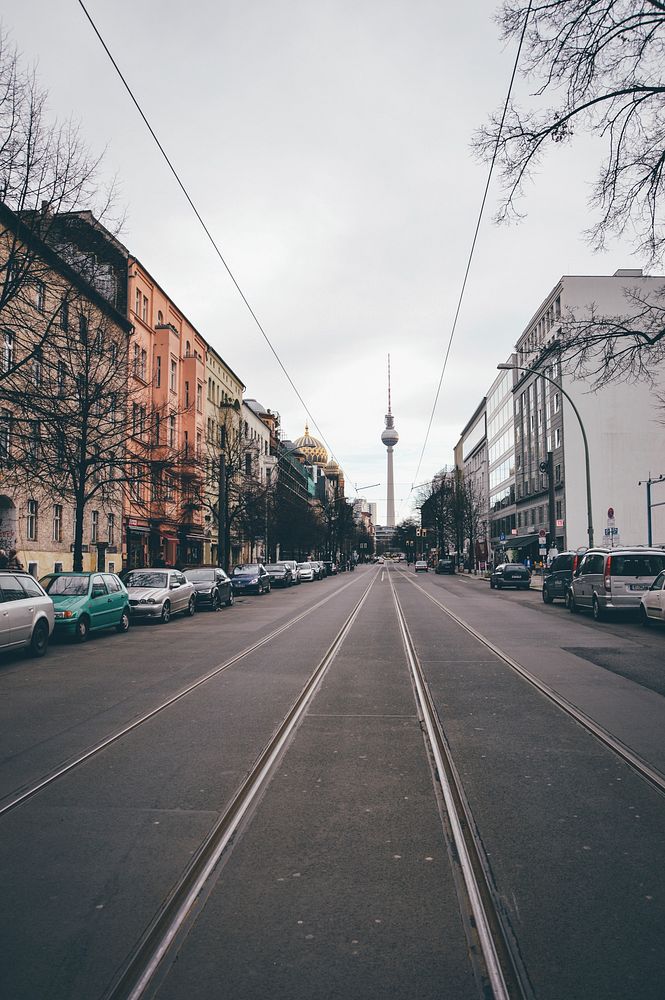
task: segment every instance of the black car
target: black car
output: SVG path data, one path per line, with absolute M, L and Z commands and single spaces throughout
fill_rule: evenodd
M 326 576 L 336 575 L 338 571 L 337 566 L 335 562 L 331 560 L 324 560 L 323 564 Z
M 290 566 L 285 563 L 278 563 L 274 564 L 267 564 L 265 568 L 270 580 L 272 586 L 290 587 L 294 583 L 293 574 Z
M 497 566 L 492 572 L 490 576 L 490 589 L 501 589 L 505 587 L 514 587 L 517 589 L 530 589 L 530 572 L 524 565 L 517 563 L 505 563 Z
M 554 559 L 551 564 L 545 571 L 543 582 L 542 598 L 545 603 L 550 603 L 555 599 L 560 599 L 565 602 L 568 591 L 571 584 L 573 575 L 578 559 L 578 553 L 571 551 L 559 553 Z
M 455 567 L 454 560 L 449 557 L 444 557 L 439 559 L 434 570 L 436 574 L 442 574 L 446 573 L 451 575 L 455 573 Z
M 230 579 L 222 569 L 217 567 L 198 567 L 183 571 L 186 577 L 194 586 L 196 593 L 196 601 L 197 607 L 208 606 L 214 611 L 219 610 L 222 605 L 229 607 L 233 605 L 234 601 L 233 587 Z
M 258 594 L 269 593 L 271 588 L 270 577 L 262 564 L 242 564 L 235 567 L 232 574 L 232 583 L 235 594 L 246 592 L 254 592 Z

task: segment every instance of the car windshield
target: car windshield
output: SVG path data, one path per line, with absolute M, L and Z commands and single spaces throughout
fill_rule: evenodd
M 76 596 L 83 596 L 88 593 L 89 577 L 85 576 L 60 576 L 56 577 L 49 577 L 43 578 L 40 582 L 49 595 Z
M 552 565 L 552 569 L 558 571 L 563 571 L 572 570 L 574 557 L 571 553 L 570 555 L 561 555 L 555 559 Z
M 303 563 L 298 563 L 298 567 L 301 568 L 313 568 L 313 564 L 310 562 L 301 562 Z
M 196 569 L 186 571 L 186 577 L 193 582 L 215 582 L 215 571 L 211 569 Z
M 252 574 L 256 575 L 259 571 L 259 566 L 256 564 L 249 564 L 245 565 L 236 566 L 233 571 L 233 575 L 243 575 Z
M 168 587 L 168 576 L 166 573 L 143 571 L 138 572 L 134 571 L 128 575 L 125 581 L 126 588 L 149 588 L 162 589 Z
M 636 577 L 641 576 L 654 577 L 665 568 L 665 555 L 651 554 L 639 554 L 627 556 L 612 556 L 611 571 L 612 576 Z
M 280 564 L 268 564 L 265 568 L 270 572 L 274 572 L 285 573 L 286 571 L 286 567 Z

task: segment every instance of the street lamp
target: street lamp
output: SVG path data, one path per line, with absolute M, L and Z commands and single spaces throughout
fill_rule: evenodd
M 556 387 L 569 402 L 579 422 L 583 440 L 585 455 L 586 487 L 587 501 L 588 539 L 590 549 L 594 544 L 594 537 L 592 511 L 590 467 L 588 441 L 583 423 L 577 407 L 568 393 L 563 389 L 561 385 L 537 369 L 518 365 L 504 363 L 497 366 L 497 370 L 515 370 L 528 372 L 544 379 Z

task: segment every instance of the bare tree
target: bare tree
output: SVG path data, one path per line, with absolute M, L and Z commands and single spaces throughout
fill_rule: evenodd
M 505 0 L 497 17 L 504 39 L 520 37 L 528 14 L 521 68 L 522 75 L 537 84 L 528 109 L 510 105 L 502 130 L 498 113 L 474 136 L 475 149 L 488 161 L 492 156 L 498 139 L 498 161 L 502 166 L 506 194 L 498 218 L 518 215 L 517 203 L 534 168 L 541 162 L 549 143 L 569 142 L 582 131 L 599 136 L 605 145 L 606 157 L 601 166 L 591 200 L 598 219 L 586 234 L 594 248 L 603 248 L 609 237 L 629 232 L 641 257 L 651 263 L 662 260 L 665 237 L 663 210 L 665 151 L 665 82 L 663 78 L 665 47 L 665 4 L 659 0 L 537 0 Z
M 0 320 L 4 332 L 12 337 L 13 353 L 4 352 L 0 381 L 9 376 L 14 368 L 27 365 L 58 327 L 63 299 L 47 293 L 54 274 L 42 251 L 43 244 L 55 245 L 62 228 L 62 218 L 70 213 L 93 209 L 98 219 L 110 220 L 114 190 L 103 191 L 99 181 L 100 160 L 89 152 L 73 122 L 60 123 L 49 119 L 45 92 L 40 89 L 34 73 L 21 66 L 15 49 L 9 44 L 6 33 L 0 30 L 0 222 Z M 35 303 L 41 315 L 35 323 Z M 13 224 L 13 217 L 20 219 L 20 228 Z

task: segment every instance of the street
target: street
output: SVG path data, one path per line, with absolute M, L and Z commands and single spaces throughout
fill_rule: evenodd
M 155 995 L 160 1000 L 224 998 L 472 998 L 495 995 L 575 1000 L 656 1000 L 665 980 L 665 865 L 664 628 L 644 629 L 634 621 L 599 622 L 542 602 L 540 592 L 495 592 L 481 579 L 420 573 L 403 563 L 374 566 L 262 596 L 241 597 L 232 608 L 158 625 L 134 625 L 126 635 L 100 634 L 85 644 L 55 643 L 42 661 L 8 655 L 0 664 L 0 861 L 3 889 L 0 996 L 13 1000 L 91 1000 Z M 418 691 L 420 669 L 456 788 L 472 872 L 466 873 L 424 700 Z M 474 904 L 488 912 L 490 951 L 484 945 Z M 492 977 L 491 943 L 496 946 L 496 982 Z M 473 904 L 475 875 L 480 903 Z

